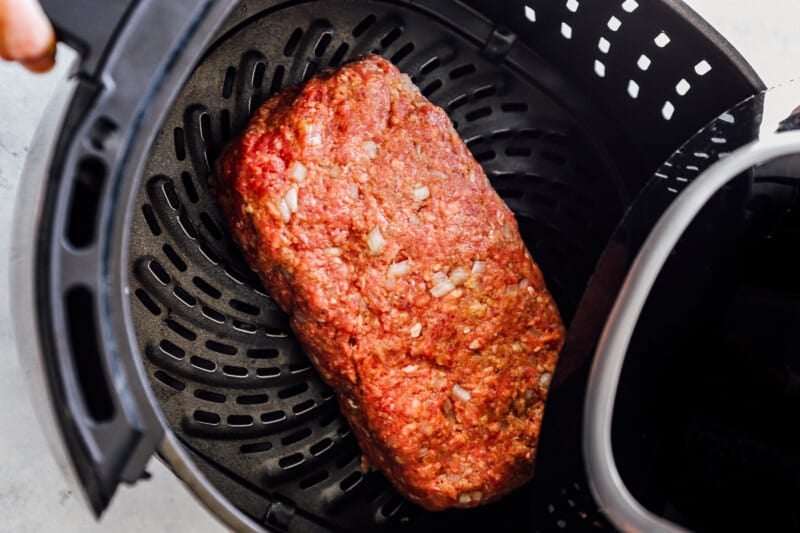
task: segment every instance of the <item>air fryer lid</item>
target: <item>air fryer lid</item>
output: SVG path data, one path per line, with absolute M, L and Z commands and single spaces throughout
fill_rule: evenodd
M 317 2 L 287 3 L 264 0 L 239 3 L 223 24 L 233 2 L 113 2 L 96 8 L 112 18 L 95 36 L 80 38 L 81 18 L 54 1 L 48 8 L 62 32 L 83 54 L 76 91 L 53 156 L 37 222 L 39 238 L 31 287 L 36 299 L 36 321 L 59 427 L 96 511 L 102 511 L 119 480 L 136 481 L 155 447 L 209 506 L 236 527 L 248 527 L 247 519 L 228 505 L 230 500 L 256 521 L 281 529 L 370 528 L 380 524 L 416 527 L 444 522 L 493 525 L 502 517 L 546 529 L 567 519 L 586 525 L 603 524 L 586 489 L 574 428 L 544 432 L 539 471 L 534 483 L 492 507 L 431 515 L 402 503 L 379 475 L 359 472 L 357 448 L 328 391 L 297 348 L 283 316 L 242 263 L 207 191 L 208 170 L 222 143 L 241 128 L 253 107 L 281 86 L 302 81 L 318 69 L 373 50 L 398 63 L 434 102 L 444 107 L 506 201 L 516 213 L 526 242 L 542 267 L 565 319 L 570 319 L 597 257 L 626 205 L 658 162 L 720 110 L 754 92 L 760 83 L 736 54 L 682 5 L 653 3 L 533 5 L 512 2 L 501 11 L 492 3 Z M 551 398 L 583 397 L 579 370 L 586 362 L 561 361 Z M 566 411 L 574 421 L 581 411 Z

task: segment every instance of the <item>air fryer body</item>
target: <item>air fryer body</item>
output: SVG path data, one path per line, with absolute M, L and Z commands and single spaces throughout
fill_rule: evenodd
M 302 531 L 490 527 L 502 524 L 529 530 L 608 528 L 589 490 L 581 448 L 582 403 L 594 346 L 617 288 L 638 247 L 617 245 L 620 236 L 648 230 L 684 183 L 714 161 L 683 162 L 692 177 L 661 165 L 676 149 L 724 111 L 762 89 L 759 80 L 735 52 L 691 11 L 676 2 L 466 2 L 340 1 L 281 2 L 275 1 L 77 2 L 71 11 L 58 2 L 44 2 L 62 37 L 82 53 L 65 104 L 51 114 L 53 126 L 40 152 L 30 160 L 18 209 L 19 231 L 14 263 L 17 299 L 25 304 L 16 320 L 50 394 L 46 404 L 70 465 L 96 513 L 103 511 L 119 482 L 135 483 L 143 474 L 147 459 L 157 452 L 202 500 L 232 528 Z M 274 91 L 364 53 L 379 53 L 399 65 L 434 103 L 442 106 L 513 212 L 571 331 L 548 401 L 534 481 L 497 504 L 469 511 L 427 513 L 403 501 L 380 474 L 361 472 L 359 451 L 329 389 L 314 372 L 287 327 L 286 317 L 265 293 L 230 241 L 208 188 L 208 174 L 221 147 L 243 127 L 251 111 Z M 753 180 L 742 179 L 727 190 L 713 217 L 720 223 L 744 225 Z M 618 225 L 635 198 L 659 190 L 643 220 Z M 756 126 L 726 136 L 730 151 L 756 137 Z M 87 29 L 81 14 L 91 7 L 108 20 Z M 734 251 L 720 242 L 718 258 Z M 591 278 L 600 257 L 605 268 Z

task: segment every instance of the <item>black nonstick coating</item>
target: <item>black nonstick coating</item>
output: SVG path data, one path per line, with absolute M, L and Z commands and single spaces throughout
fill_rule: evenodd
M 383 55 L 409 74 L 425 95 L 448 111 L 456 128 L 516 216 L 524 239 L 541 268 L 566 322 L 570 321 L 598 257 L 632 196 L 631 177 L 619 170 L 637 165 L 612 159 L 605 148 L 621 141 L 603 136 L 586 124 L 587 105 L 577 109 L 559 69 L 515 41 L 515 36 L 462 5 L 440 2 L 435 9 L 394 2 L 320 2 L 267 4 L 257 17 L 239 12 L 240 25 L 233 24 L 206 55 L 179 96 L 154 145 L 138 197 L 129 251 L 133 319 L 151 384 L 173 430 L 230 499 L 255 518 L 277 528 L 291 530 L 293 517 L 330 529 L 369 530 L 379 526 L 402 528 L 465 527 L 484 529 L 506 523 L 510 528 L 547 530 L 569 524 L 592 529 L 608 527 L 589 496 L 582 476 L 567 471 L 549 494 L 529 486 L 494 505 L 470 511 L 427 513 L 402 500 L 380 474 L 361 472 L 359 450 L 330 389 L 314 371 L 289 330 L 286 316 L 264 291 L 230 239 L 208 187 L 209 171 L 222 146 L 242 129 L 252 110 L 278 89 L 307 79 L 319 70 L 369 52 Z M 267 518 L 259 505 L 260 495 L 280 503 Z M 521 4 L 514 20 L 531 14 Z M 573 38 L 564 28 L 553 40 Z M 567 14 L 578 2 L 567 2 Z

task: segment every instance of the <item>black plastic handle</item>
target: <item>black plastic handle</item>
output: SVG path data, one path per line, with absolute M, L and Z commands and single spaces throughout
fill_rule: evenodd
M 121 24 L 139 0 L 40 0 L 42 7 L 54 26 L 58 40 L 76 49 L 82 59 L 79 72 L 91 77 L 96 75 L 106 51 L 116 35 Z

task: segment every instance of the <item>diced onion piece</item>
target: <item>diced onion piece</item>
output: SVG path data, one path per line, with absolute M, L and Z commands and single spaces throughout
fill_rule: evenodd
M 449 277 L 450 281 L 456 286 L 463 284 L 469 277 L 469 272 L 465 269 L 461 267 L 457 267 L 450 273 Z
M 367 243 L 368 247 L 373 254 L 379 254 L 385 249 L 386 242 L 378 227 L 374 227 L 367 236 Z
M 336 257 L 341 256 L 342 252 L 341 248 L 337 247 L 329 247 L 324 250 L 325 254 L 331 256 Z
M 435 285 L 429 292 L 436 298 L 441 298 L 455 289 L 455 285 L 448 279 L 442 282 Z
M 292 213 L 287 203 L 285 198 L 280 200 L 278 205 L 279 211 L 284 222 L 288 223 L 290 221 Z
M 433 274 L 432 280 L 434 285 L 438 285 L 445 282 L 449 280 L 448 276 L 443 272 L 439 271 L 438 271 Z
M 421 186 L 414 189 L 413 192 L 414 202 L 421 202 L 429 198 L 430 194 L 429 188 L 426 186 Z
M 458 384 L 455 384 L 452 389 L 453 396 L 462 401 L 467 402 L 471 401 L 471 394 L 465 389 Z
M 469 346 L 469 349 L 474 350 L 478 350 L 480 347 L 480 342 L 476 339 L 471 342 Z
M 471 503 L 472 499 L 470 493 L 465 492 L 460 494 L 458 499 L 459 503 L 464 504 L 466 504 Z
M 518 285 L 521 290 L 525 290 L 529 285 L 529 283 L 528 279 L 525 278 L 521 280 Z
M 406 260 L 390 265 L 388 272 L 389 276 L 396 277 L 403 276 L 410 273 L 411 269 L 410 262 L 407 260 Z
M 546 372 L 540 375 L 539 382 L 540 386 L 544 387 L 545 388 L 549 387 L 552 380 L 552 374 Z
M 287 192 L 284 198 L 285 201 L 290 213 L 295 213 L 298 208 L 298 189 L 295 187 L 291 187 Z
M 364 142 L 364 147 L 366 155 L 371 159 L 375 159 L 377 156 L 378 145 L 372 140 Z
M 415 365 L 407 365 L 407 366 L 403 368 L 403 372 L 406 373 L 412 373 L 416 371 L 418 367 Z
M 412 338 L 416 338 L 420 336 L 421 334 L 422 329 L 422 325 L 419 323 L 415 323 L 410 329 L 410 335 Z
M 436 170 L 432 170 L 430 173 L 431 177 L 437 178 L 440 179 L 447 179 L 447 175 L 443 172 Z
M 348 186 L 349 191 L 351 198 L 356 199 L 358 199 L 359 195 L 359 189 L 358 184 L 350 182 Z
M 289 172 L 291 179 L 298 183 L 302 183 L 307 176 L 308 171 L 306 167 L 300 161 L 296 161 L 292 163 Z
M 472 267 L 471 272 L 476 275 L 484 273 L 486 269 L 486 263 L 483 261 L 475 261 Z

